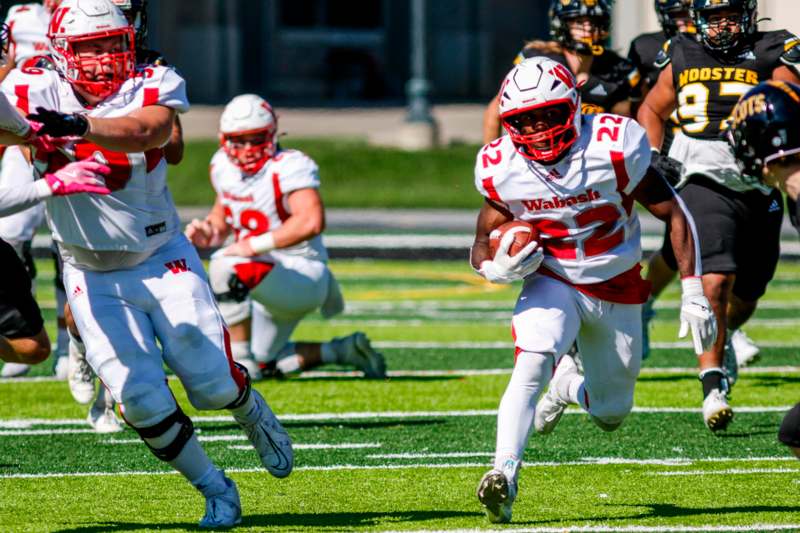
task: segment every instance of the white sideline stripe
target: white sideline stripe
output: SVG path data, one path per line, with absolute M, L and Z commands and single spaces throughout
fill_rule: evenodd
M 497 410 L 453 410 L 451 411 L 395 411 L 289 414 L 279 415 L 280 421 L 326 421 L 376 419 L 439 418 L 456 417 L 496 416 Z M 28 419 L 0 419 L 0 429 L 26 429 L 36 425 L 55 426 L 86 425 L 86 421 L 82 419 L 53 419 L 32 418 Z M 665 407 L 634 407 L 631 412 L 648 414 L 667 413 L 687 414 L 701 412 L 701 408 Z M 784 406 L 736 406 L 735 411 L 739 413 L 762 413 L 785 412 L 792 408 L 792 404 Z M 233 422 L 232 416 L 199 416 L 191 418 L 195 422 L 199 423 L 214 422 Z M 578 408 L 568 408 L 564 414 L 580 414 L 584 412 Z
M 351 443 L 329 444 L 319 443 L 317 444 L 292 444 L 292 448 L 296 450 L 322 450 L 345 449 L 372 449 L 381 447 L 381 443 Z M 253 450 L 252 445 L 230 445 L 227 449 L 240 450 Z
M 462 376 L 481 376 L 504 375 L 510 374 L 512 369 L 508 368 L 469 369 L 416 370 L 401 370 L 387 371 L 387 377 L 439 377 Z M 344 370 L 340 371 L 308 371 L 293 379 L 339 378 L 343 377 L 362 378 L 364 373 L 354 370 Z M 740 369 L 738 373 L 757 375 L 761 374 L 792 373 L 800 372 L 800 366 L 766 366 L 764 367 L 748 367 Z M 696 367 L 647 367 L 640 370 L 640 375 L 677 374 L 693 374 L 698 372 Z M 0 383 L 25 382 L 64 382 L 54 377 L 23 377 L 0 380 Z M 174 380 L 174 375 L 169 377 Z
M 494 456 L 494 452 L 444 452 L 440 453 L 406 453 L 384 454 L 371 454 L 364 456 L 368 459 L 418 459 L 441 458 L 458 458 L 481 457 L 488 457 L 490 458 Z
M 511 317 L 510 313 L 485 314 L 481 313 L 474 315 L 466 316 L 462 319 L 456 316 L 443 315 L 420 318 L 396 319 L 366 319 L 359 317 L 349 318 L 345 317 L 330 320 L 325 323 L 332 326 L 357 325 L 363 326 L 382 327 L 415 326 L 431 325 L 431 320 L 435 318 L 434 325 L 439 326 L 446 325 L 463 326 L 465 321 L 473 321 L 477 319 L 486 319 L 497 320 L 497 324 L 490 324 L 496 326 L 503 326 L 510 321 Z M 800 325 L 800 319 L 785 318 L 781 319 L 754 318 L 747 321 L 747 327 L 760 326 L 778 328 L 788 328 Z M 655 318 L 650 323 L 659 324 L 675 324 L 677 330 L 677 319 L 661 319 Z
M 348 470 L 396 470 L 422 468 L 432 469 L 485 468 L 489 463 L 453 463 L 449 464 L 435 463 L 415 463 L 411 464 L 381 465 L 354 465 L 348 464 L 321 466 L 303 466 L 294 468 L 294 471 L 325 471 Z M 0 474 L 0 479 L 37 479 L 83 477 L 142 476 L 155 475 L 178 475 L 177 471 L 122 471 L 120 472 L 72 472 L 29 474 Z M 566 463 L 526 463 L 526 467 L 542 466 L 546 467 L 557 466 L 586 466 L 594 464 L 616 464 L 612 463 L 564 462 Z M 264 468 L 228 468 L 225 472 L 242 473 L 262 473 Z M 792 470 L 792 472 L 800 472 L 800 470 Z M 782 471 L 786 469 L 774 469 Z M 795 459 L 786 459 L 796 461 Z
M 371 344 L 377 348 L 412 349 L 514 349 L 513 343 L 505 341 L 476 342 L 472 341 L 435 342 L 421 341 L 417 342 L 399 341 L 378 341 Z M 764 348 L 800 348 L 800 342 L 774 341 L 756 341 L 757 345 Z M 692 348 L 691 342 L 651 342 L 651 348 L 662 349 L 685 348 Z
M 693 471 L 678 471 L 656 472 L 649 474 L 656 476 L 695 476 L 718 475 L 774 474 L 800 474 L 800 469 L 778 468 L 771 469 L 765 468 L 756 468 L 754 469 L 730 469 L 714 471 L 697 470 Z
M 567 525 L 555 527 L 502 529 L 503 533 L 566 533 L 570 532 L 583 533 L 670 533 L 735 532 L 772 531 L 800 530 L 800 524 L 767 524 L 759 523 L 745 526 L 704 525 L 698 526 L 685 526 L 681 525 L 667 526 L 608 526 L 604 525 L 586 526 L 571 526 Z M 414 531 L 406 530 L 388 531 L 384 533 L 483 533 L 487 529 L 453 529 L 449 530 L 418 530 Z
M 745 457 L 741 458 L 721 457 L 685 458 L 680 457 L 670 458 L 635 459 L 611 457 L 585 457 L 575 461 L 560 461 L 524 462 L 525 468 L 538 467 L 546 467 L 608 465 L 648 465 L 671 466 L 690 466 L 697 463 L 751 462 L 794 462 L 798 459 L 791 457 Z M 488 451 L 484 452 L 419 453 L 372 454 L 366 455 L 366 459 L 421 459 L 444 458 L 489 457 L 494 457 L 494 452 Z
M 346 312 L 355 311 L 384 311 L 403 310 L 416 311 L 423 310 L 427 311 L 442 310 L 489 310 L 496 311 L 503 310 L 509 312 L 513 311 L 513 296 L 506 300 L 465 300 L 461 301 L 443 300 L 403 301 L 396 302 L 386 301 L 374 301 L 364 300 L 348 301 L 346 305 Z M 768 300 L 759 300 L 758 309 L 788 309 L 800 309 L 800 302 Z M 679 309 L 681 305 L 680 299 L 676 300 L 658 300 L 655 306 L 656 311 L 663 309 Z M 54 306 L 56 302 L 44 302 L 49 303 Z

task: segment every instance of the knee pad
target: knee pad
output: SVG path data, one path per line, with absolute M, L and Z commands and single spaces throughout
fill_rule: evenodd
M 164 419 L 177 409 L 177 404 L 167 384 L 162 381 L 154 384 L 144 383 L 130 385 L 123 389 L 123 395 L 121 403 L 122 414 L 127 423 L 133 427 L 148 427 Z
M 608 432 L 612 432 L 618 429 L 622 424 L 624 420 L 624 417 L 620 418 L 616 417 L 601 417 L 590 415 L 590 417 L 595 424 L 604 431 Z
M 786 415 L 783 420 L 778 433 L 778 440 L 785 445 L 800 449 L 800 403 L 797 403 Z
M 246 369 L 241 364 L 233 362 L 235 368 L 231 368 L 231 374 L 216 377 L 208 382 L 191 386 L 191 390 L 187 389 L 187 396 L 194 407 L 200 410 L 218 410 L 243 404 L 246 400 L 250 390 L 250 378 Z M 232 375 L 237 372 L 237 376 Z
M 144 442 L 156 457 L 161 460 L 167 462 L 174 460 L 181 452 L 194 433 L 193 423 L 189 417 L 178 407 L 176 410 L 156 424 L 146 427 L 142 427 L 130 426 L 137 432 Z M 157 440 L 162 437 L 176 426 L 178 427 L 177 434 L 167 443 L 154 446 L 150 441 Z

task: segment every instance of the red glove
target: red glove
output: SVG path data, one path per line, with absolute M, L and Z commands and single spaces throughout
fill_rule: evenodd
M 53 174 L 46 174 L 44 177 L 54 196 L 63 196 L 82 193 L 110 194 L 111 190 L 107 188 L 103 178 L 109 175 L 111 170 L 108 166 L 97 163 L 94 159 L 90 158 L 85 160 L 70 163 Z

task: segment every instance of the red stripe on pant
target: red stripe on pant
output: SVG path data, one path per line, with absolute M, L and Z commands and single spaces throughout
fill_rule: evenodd
M 232 355 L 230 335 L 227 328 L 223 327 L 225 353 L 228 359 L 231 375 L 236 383 L 240 393 L 243 392 L 247 384 L 247 379 L 245 375 L 239 367 L 235 363 Z

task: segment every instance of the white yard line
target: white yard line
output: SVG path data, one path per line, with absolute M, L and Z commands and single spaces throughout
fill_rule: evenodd
M 489 349 L 513 349 L 514 346 L 512 342 L 504 341 L 490 341 L 486 342 L 464 341 L 437 342 L 435 341 L 377 341 L 372 344 L 378 348 L 411 349 L 478 349 L 482 350 Z M 757 346 L 765 348 L 800 348 L 800 343 L 791 341 L 757 341 Z M 651 348 L 662 349 L 685 348 L 687 349 L 692 347 L 691 343 L 687 342 L 651 342 Z
M 800 469 L 780 468 L 769 469 L 767 468 L 755 468 L 753 469 L 736 469 L 714 470 L 673 471 L 659 472 L 655 472 L 648 474 L 655 476 L 696 476 L 719 475 L 737 475 L 760 474 L 800 474 Z
M 279 414 L 279 418 L 283 421 L 327 421 L 377 419 L 441 418 L 456 417 L 497 416 L 497 410 L 452 410 L 448 411 L 380 411 L 370 412 L 366 411 L 334 413 Z M 0 429 L 28 429 L 34 426 L 83 426 L 88 423 L 83 419 L 56 419 L 28 418 L 26 419 L 0 419 Z M 702 408 L 668 407 L 634 407 L 632 413 L 639 413 L 654 414 L 661 413 L 700 413 Z M 787 404 L 786 406 L 736 406 L 735 410 L 739 413 L 770 413 L 787 411 L 793 407 Z M 232 416 L 196 416 L 191 419 L 197 423 L 220 422 L 233 422 Z M 564 414 L 581 414 L 582 410 L 570 408 Z
M 719 532 L 743 532 L 748 533 L 756 531 L 793 531 L 800 530 L 800 524 L 774 524 L 756 523 L 758 524 L 733 526 L 719 525 L 700 525 L 696 526 L 682 525 L 657 526 L 653 525 L 641 526 L 618 526 L 596 525 L 590 526 L 584 525 L 531 528 L 516 528 L 502 529 L 503 533 L 635 533 L 686 533 Z M 448 530 L 388 531 L 384 533 L 484 533 L 487 529 L 452 529 Z
M 448 300 L 393 301 L 349 300 L 346 305 L 346 312 L 363 311 L 386 311 L 403 310 L 414 311 L 423 310 L 427 311 L 442 310 L 485 310 L 496 311 L 503 310 L 512 312 L 514 304 L 514 298 L 512 297 L 507 300 L 464 300 L 460 301 Z M 800 309 L 800 302 L 796 302 L 769 300 L 759 300 L 758 309 Z M 681 305 L 680 299 L 676 300 L 658 300 L 655 307 L 656 311 L 663 309 L 679 309 Z
M 295 450 L 314 450 L 359 449 L 372 449 L 381 447 L 381 443 L 351 443 L 329 444 L 317 443 L 319 444 L 292 444 L 292 448 Z M 253 450 L 252 445 L 230 445 L 227 449 L 240 450 Z

